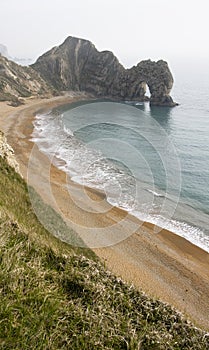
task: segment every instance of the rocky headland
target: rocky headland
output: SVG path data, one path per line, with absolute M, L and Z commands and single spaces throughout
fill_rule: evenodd
M 142 101 L 148 100 L 146 93 L 146 85 L 148 85 L 151 94 L 150 103 L 163 106 L 175 106 L 176 104 L 170 95 L 173 84 L 173 78 L 166 61 L 160 60 L 156 62 L 149 60 L 142 61 L 130 69 L 125 69 L 111 51 L 105 51 L 99 52 L 96 48 L 90 41 L 72 37 L 68 37 L 61 46 L 55 47 L 40 57 L 32 67 L 39 72 L 43 79 L 58 90 L 67 90 L 84 91 L 91 93 L 97 97 L 107 97 L 115 99 L 124 100 L 124 99 Z
M 108 51 L 99 52 L 96 48 L 90 41 L 73 37 L 68 37 L 61 45 L 53 48 L 40 57 L 34 64 L 29 67 L 22 67 L 15 63 L 0 55 L 0 100 L 10 100 L 15 104 L 22 98 L 32 96 L 43 96 L 57 94 L 61 94 L 67 91 L 80 91 L 89 93 L 98 98 L 109 98 L 115 100 L 122 100 L 145 101 L 149 100 L 146 94 L 146 87 L 149 86 L 150 94 L 150 104 L 155 105 L 174 107 L 176 104 L 170 95 L 173 84 L 173 78 L 169 68 L 167 62 L 160 60 L 156 62 L 149 60 L 142 61 L 135 66 L 129 69 L 124 68 L 112 52 Z

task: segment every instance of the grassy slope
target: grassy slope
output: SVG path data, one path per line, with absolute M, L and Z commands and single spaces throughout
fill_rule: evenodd
M 41 225 L 34 215 L 29 199 L 25 182 L 8 165 L 0 156 L 0 291 L 1 295 L 0 310 L 0 349 L 120 349 L 209 349 L 209 344 L 201 331 L 194 328 L 170 307 L 158 301 L 154 301 L 123 282 L 109 273 L 89 249 L 76 249 L 51 236 Z M 55 220 L 61 220 L 52 209 L 44 205 L 37 199 L 43 207 L 44 215 L 54 216 Z M 64 223 L 60 223 L 61 227 L 66 230 Z

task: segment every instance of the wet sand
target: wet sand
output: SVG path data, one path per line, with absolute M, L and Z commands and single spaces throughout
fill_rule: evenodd
M 33 186 L 47 204 L 50 204 L 81 237 L 86 244 L 93 248 L 95 252 L 105 263 L 108 269 L 150 295 L 159 298 L 163 301 L 173 305 L 197 325 L 209 331 L 209 254 L 186 240 L 164 229 L 157 233 L 155 231 L 156 227 L 150 223 L 142 222 L 120 209 L 111 207 L 105 200 L 105 194 L 76 184 L 69 179 L 64 173 L 51 164 L 50 160 L 43 154 L 36 147 L 30 140 L 33 129 L 32 121 L 38 110 L 46 111 L 56 106 L 87 98 L 81 95 L 77 96 L 70 95 L 43 100 L 29 99 L 24 106 L 13 108 L 2 102 L 0 104 L 0 128 L 6 135 L 9 143 L 13 148 L 22 174 L 29 184 Z

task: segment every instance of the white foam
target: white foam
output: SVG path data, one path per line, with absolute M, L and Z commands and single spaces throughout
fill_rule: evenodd
M 135 179 L 134 179 L 123 171 L 118 169 L 116 165 L 104 158 L 101 153 L 88 148 L 77 139 L 71 130 L 63 125 L 62 116 L 51 113 L 37 115 L 34 122 L 34 129 L 31 140 L 36 143 L 41 151 L 49 156 L 57 167 L 64 171 L 76 182 L 96 189 L 100 189 L 106 192 L 108 202 L 112 205 L 124 209 L 141 220 L 152 223 L 158 226 L 171 231 L 179 235 L 208 252 L 209 252 L 209 236 L 205 235 L 203 231 L 184 222 L 172 219 L 167 219 L 160 215 L 154 214 L 153 196 L 165 198 L 165 195 L 155 190 L 144 188 L 144 193 L 150 193 L 150 200 L 151 204 L 143 203 L 142 204 L 136 203 Z
M 153 190 L 149 189 L 146 190 L 154 195 L 154 196 L 159 197 L 164 197 L 164 195 L 157 192 Z
M 142 221 L 148 222 L 158 226 L 163 229 L 166 229 L 184 238 L 209 253 L 209 236 L 205 235 L 203 231 L 200 229 L 196 227 L 190 225 L 184 222 L 181 222 L 177 220 L 171 219 L 167 219 L 159 215 L 148 215 L 144 213 L 136 212 L 131 211 L 131 214 L 138 218 Z
M 68 128 L 64 125 L 63 129 L 64 127 L 64 132 L 69 135 L 72 136 L 74 136 L 73 132 Z

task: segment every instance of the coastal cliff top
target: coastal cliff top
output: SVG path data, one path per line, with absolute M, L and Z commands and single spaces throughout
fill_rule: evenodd
M 0 155 L 0 182 L 5 187 L 0 192 L 0 268 L 1 302 L 0 345 L 1 349 L 24 349 L 28 348 L 73 349 L 91 348 L 108 349 L 136 348 L 147 349 L 190 349 L 203 350 L 208 348 L 208 338 L 206 333 L 196 328 L 179 313 L 168 305 L 148 297 L 112 274 L 103 266 L 90 250 L 81 250 L 65 244 L 49 234 L 39 222 L 32 209 L 24 180 L 7 163 Z M 34 191 L 37 200 L 44 213 L 60 224 L 62 230 L 67 229 L 60 216 L 44 203 Z

